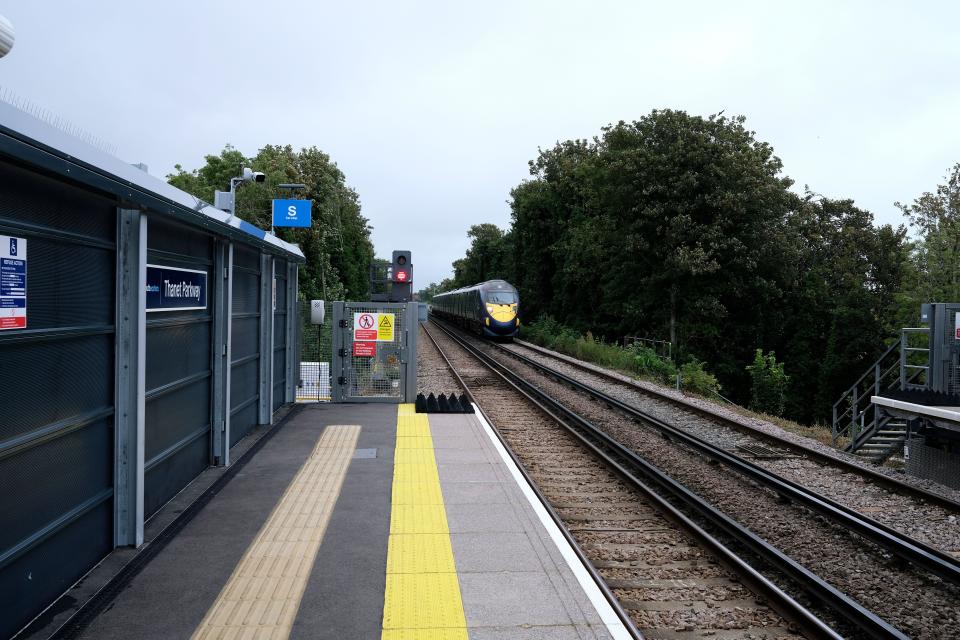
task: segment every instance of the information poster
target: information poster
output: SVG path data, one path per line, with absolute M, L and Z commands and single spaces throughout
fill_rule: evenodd
M 27 325 L 27 239 L 17 237 L 0 235 L 0 330 L 25 329 Z

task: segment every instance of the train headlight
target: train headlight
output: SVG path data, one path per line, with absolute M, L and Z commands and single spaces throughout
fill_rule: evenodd
M 492 314 L 494 311 L 494 307 L 490 305 L 487 305 L 487 309 L 488 313 Z

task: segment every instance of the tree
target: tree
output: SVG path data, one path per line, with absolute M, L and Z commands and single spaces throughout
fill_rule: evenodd
M 502 278 L 507 278 L 509 274 L 510 244 L 509 234 L 505 234 L 500 228 L 493 224 L 485 223 L 471 226 L 467 234 L 471 241 L 471 245 L 464 258 L 454 262 L 454 283 L 459 287 L 468 286 L 491 279 Z
M 291 196 L 276 186 L 282 183 L 303 183 L 307 188 L 295 196 L 312 199 L 312 225 L 308 228 L 276 228 L 275 232 L 281 239 L 298 244 L 306 257 L 306 263 L 299 272 L 299 299 L 362 299 L 366 297 L 369 285 L 369 266 L 373 257 L 369 222 L 362 214 L 358 194 L 346 184 L 344 175 L 325 153 L 314 147 L 294 151 L 292 147 L 267 145 L 253 157 L 248 158 L 228 144 L 218 155 L 206 155 L 204 166 L 189 172 L 177 164 L 175 173 L 167 176 L 170 183 L 208 202 L 212 202 L 215 190 L 228 190 L 230 178 L 237 176 L 243 167 L 248 166 L 267 175 L 265 183 L 250 183 L 237 190 L 237 215 L 262 228 L 271 227 L 271 199 Z
M 439 283 L 431 283 L 416 293 L 416 299 L 421 302 L 431 302 L 434 296 L 448 289 L 444 289 L 444 283 L 450 283 L 449 279 Z
M 883 350 L 907 308 L 916 311 L 902 287 L 919 273 L 910 261 L 911 246 L 904 227 L 876 226 L 872 214 L 846 199 L 828 199 L 809 191 L 798 197 L 771 146 L 746 129 L 744 117 L 694 116 L 681 111 L 664 110 L 606 127 L 593 140 L 569 140 L 541 150 L 530 164 L 530 177 L 511 191 L 511 228 L 505 233 L 491 225 L 473 225 L 470 251 L 454 263 L 457 284 L 469 284 L 501 273 L 519 289 L 526 317 L 547 315 L 570 329 L 612 340 L 631 335 L 670 339 L 678 362 L 707 361 L 728 395 L 745 403 L 753 396 L 756 349 L 780 355 L 792 375 L 777 378 L 785 387 L 783 413 L 805 421 L 829 419 L 832 402 Z M 960 224 L 956 223 L 959 179 L 956 171 L 948 186 L 919 200 L 911 210 L 929 231 L 925 269 L 949 284 L 960 281 L 952 256 L 960 252 Z M 512 258 L 494 270 L 502 245 Z M 781 412 L 779 401 L 765 406 Z
M 896 204 L 910 220 L 911 225 L 919 235 L 915 258 L 919 277 L 915 284 L 916 301 L 939 301 L 950 302 L 960 300 L 960 162 L 951 169 L 944 184 L 938 186 L 935 193 L 925 192 L 910 205 Z
M 773 350 L 764 356 L 761 349 L 756 349 L 753 363 L 745 368 L 750 374 L 752 383 L 750 408 L 756 411 L 778 416 L 783 415 L 789 382 L 789 378 L 784 371 L 784 364 L 777 362 Z

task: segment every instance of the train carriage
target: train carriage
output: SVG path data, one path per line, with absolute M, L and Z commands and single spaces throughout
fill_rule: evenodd
M 510 340 L 517 335 L 519 327 L 519 296 L 515 287 L 503 280 L 492 280 L 475 285 L 458 289 L 440 294 L 434 297 L 431 306 L 432 313 L 485 337 Z

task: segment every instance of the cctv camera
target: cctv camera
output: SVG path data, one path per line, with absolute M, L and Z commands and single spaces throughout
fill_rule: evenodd
M 256 172 L 249 168 L 243 168 L 241 178 L 245 182 L 249 182 L 251 181 L 261 183 L 265 181 L 265 174 L 261 172 Z
M 14 44 L 15 38 L 14 28 L 10 22 L 4 16 L 0 15 L 0 59 L 10 52 Z

